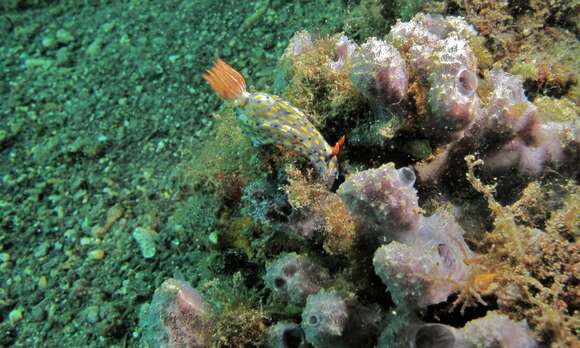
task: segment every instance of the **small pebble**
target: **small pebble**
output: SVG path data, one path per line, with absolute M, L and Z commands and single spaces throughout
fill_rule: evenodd
M 56 53 L 56 64 L 60 66 L 66 66 L 70 64 L 72 57 L 72 55 L 70 49 L 66 47 L 64 47 L 59 49 Z
M 37 258 L 46 256 L 48 252 L 49 247 L 49 243 L 46 241 L 44 241 L 34 249 L 34 256 Z
M 81 246 L 85 246 L 93 244 L 95 244 L 95 240 L 92 238 L 87 237 L 83 237 L 82 239 L 81 237 L 80 244 Z
M 67 44 L 71 43 L 74 39 L 73 35 L 69 32 L 63 29 L 61 29 L 57 31 L 56 36 L 57 41 L 62 44 Z
M 105 253 L 104 250 L 100 249 L 96 249 L 89 252 L 88 257 L 93 260 L 101 260 L 105 257 Z
M 91 228 L 91 235 L 92 235 L 96 238 L 100 238 L 106 233 L 106 229 L 102 226 L 100 225 L 96 225 Z
M 48 37 L 43 38 L 41 44 L 46 48 L 51 49 L 55 47 L 56 47 L 56 42 L 52 36 L 48 36 Z
M 85 309 L 85 318 L 88 323 L 94 324 L 98 322 L 99 316 L 99 310 L 98 306 L 94 305 L 91 305 Z
M 21 320 L 23 319 L 23 315 L 24 309 L 21 307 L 14 309 L 9 313 L 8 317 L 11 324 L 15 324 Z
M 5 253 L 0 253 L 0 262 L 4 263 L 9 261 L 10 259 L 10 254 L 3 252 Z
M 48 283 L 48 278 L 45 276 L 41 276 L 38 281 L 38 285 L 40 289 L 45 289 L 47 287 Z
M 34 307 L 31 312 L 31 316 L 32 320 L 38 322 L 42 321 L 46 319 L 46 312 L 43 307 L 42 305 L 38 305 Z
M 156 256 L 156 245 L 157 233 L 151 229 L 139 227 L 133 231 L 132 235 L 135 240 L 139 246 L 143 257 L 147 259 Z

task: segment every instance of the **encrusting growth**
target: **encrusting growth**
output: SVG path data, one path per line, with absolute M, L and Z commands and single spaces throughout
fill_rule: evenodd
M 227 101 L 233 101 L 237 109 L 236 117 L 243 130 L 250 138 L 254 145 L 279 144 L 290 150 L 296 151 L 308 159 L 317 170 L 321 180 L 330 188 L 338 174 L 337 156 L 344 141 L 344 137 L 340 139 L 334 147 L 330 146 L 319 132 L 301 111 L 282 98 L 264 93 L 247 93 L 245 81 L 242 75 L 219 58 L 215 64 L 203 77 L 218 96 Z

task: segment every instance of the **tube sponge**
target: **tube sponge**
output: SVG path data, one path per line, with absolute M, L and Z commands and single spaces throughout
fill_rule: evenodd
M 382 332 L 377 348 L 384 348 L 397 347 L 404 348 L 457 348 L 461 347 L 462 335 L 461 330 L 442 324 L 423 323 L 419 321 L 404 322 L 399 328 L 394 330 L 389 326 Z
M 196 290 L 184 281 L 173 279 L 166 279 L 155 292 L 147 314 L 142 324 L 144 328 L 143 339 L 150 347 L 163 347 L 174 348 L 183 347 L 202 348 L 208 346 L 208 307 Z
M 313 262 L 305 256 L 294 253 L 289 253 L 281 256 L 267 266 L 265 278 L 266 286 L 271 289 L 292 304 L 299 305 L 304 305 L 308 296 L 316 293 L 328 283 L 329 276 L 326 270 Z
M 303 330 L 298 324 L 290 322 L 279 322 L 270 327 L 268 331 L 267 348 L 307 348 L 308 344 L 306 343 Z
M 382 40 L 372 37 L 357 50 L 353 53 L 351 70 L 349 76 L 355 88 L 368 99 L 377 103 L 382 106 L 386 106 L 400 102 L 405 99 L 408 82 L 408 75 L 406 65 L 400 54 L 394 47 Z
M 410 22 L 398 22 L 391 30 L 387 37 L 387 41 L 393 45 L 406 53 L 410 60 L 409 65 L 413 67 L 421 80 L 426 80 L 433 71 L 435 58 L 434 55 L 438 49 L 441 41 L 446 39 L 452 34 L 462 39 L 467 40 L 476 36 L 476 31 L 463 18 L 450 16 L 446 17 L 439 15 L 428 15 L 419 13 Z
M 303 54 L 313 49 L 314 49 L 314 45 L 313 40 L 311 34 L 307 31 L 300 31 L 295 33 L 291 39 L 285 52 L 285 55 L 296 56 Z
M 485 317 L 474 320 L 466 324 L 462 331 L 463 337 L 465 342 L 465 346 L 470 347 L 494 347 L 517 348 L 534 348 L 538 346 L 533 337 L 532 333 L 525 322 L 515 322 L 505 315 L 493 311 L 488 313 Z
M 476 93 L 478 85 L 478 79 L 476 73 L 476 60 L 467 41 L 456 35 L 452 35 L 439 44 L 435 57 L 437 63 L 430 77 L 431 87 L 429 91 L 429 104 L 433 113 L 436 126 L 453 132 L 466 128 L 480 112 L 479 99 Z
M 491 92 L 489 103 L 486 109 L 486 113 L 488 118 L 489 127 L 496 127 L 496 132 L 507 133 L 511 135 L 518 134 L 528 138 L 535 135 L 531 133 L 537 128 L 537 109 L 526 97 L 521 78 L 498 69 L 492 69 L 487 75 L 486 82 L 489 84 Z
M 347 347 L 343 337 L 347 324 L 348 318 L 347 305 L 345 301 L 337 295 L 323 290 L 318 293 L 308 297 L 306 305 L 302 314 L 302 326 L 304 330 L 307 341 L 316 348 L 336 348 Z
M 330 62 L 328 65 L 331 70 L 338 71 L 342 70 L 347 62 L 348 62 L 357 48 L 356 44 L 352 41 L 345 35 L 341 35 L 336 42 L 335 47 L 336 60 Z
M 363 237 L 374 243 L 384 243 L 394 239 L 400 241 L 413 239 L 413 234 L 417 227 L 420 215 L 417 192 L 413 187 L 415 180 L 414 172 L 409 168 L 396 169 L 393 163 L 388 163 L 377 169 L 371 169 L 360 172 L 347 178 L 337 191 L 358 223 L 359 230 Z
M 485 317 L 476 319 L 467 323 L 464 328 L 455 328 L 447 325 L 436 323 L 425 323 L 413 318 L 406 318 L 404 322 L 392 323 L 383 331 L 379 340 L 378 348 L 400 347 L 405 348 L 465 348 L 488 347 L 519 348 L 535 348 L 537 345 L 530 330 L 525 322 L 516 322 L 503 315 L 490 310 Z
M 492 153 L 485 158 L 484 171 L 493 173 L 508 172 L 515 168 L 519 174 L 533 177 L 541 174 L 548 164 L 553 164 L 557 167 L 559 163 L 563 160 L 563 151 L 557 135 L 547 134 L 545 141 L 537 145 L 528 145 L 520 138 L 516 138 L 502 146 L 498 151 Z
M 316 294 L 309 296 L 302 314 L 302 326 L 304 330 L 307 342 L 316 348 L 353 348 L 374 346 L 376 342 L 377 330 L 382 318 L 380 308 L 367 307 L 360 305 L 351 299 L 347 300 L 335 293 L 323 290 Z
M 375 253 L 373 260 L 375 272 L 388 288 L 395 302 L 400 305 L 423 307 L 445 301 L 449 295 L 458 290 L 470 278 L 470 269 L 464 262 L 474 255 L 462 239 L 463 231 L 451 216 L 443 214 L 434 214 L 433 216 L 422 218 L 415 240 L 412 244 L 404 244 L 396 241 L 378 248 Z
M 490 100 L 486 112 L 487 116 L 486 123 L 487 131 L 510 139 L 496 151 L 486 155 L 484 170 L 494 173 L 516 169 L 521 174 L 529 176 L 538 176 L 548 164 L 556 167 L 565 159 L 562 146 L 563 130 L 569 126 L 565 124 L 549 123 L 541 124 L 538 119 L 538 111 L 535 105 L 530 102 L 525 95 L 521 78 L 507 73 L 501 70 L 494 69 L 487 74 L 487 81 L 491 88 Z

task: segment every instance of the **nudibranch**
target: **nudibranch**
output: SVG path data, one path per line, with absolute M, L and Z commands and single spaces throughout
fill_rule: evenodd
M 244 77 L 237 71 L 219 58 L 215 64 L 203 77 L 218 96 L 227 101 L 232 101 L 236 108 L 236 117 L 242 129 L 255 146 L 270 144 L 277 144 L 308 158 L 317 171 L 321 180 L 330 188 L 333 184 L 338 175 L 338 167 L 337 156 L 345 140 L 344 135 L 334 147 L 330 146 L 318 130 L 313 126 L 304 113 L 280 97 L 259 92 L 251 93 L 247 91 Z

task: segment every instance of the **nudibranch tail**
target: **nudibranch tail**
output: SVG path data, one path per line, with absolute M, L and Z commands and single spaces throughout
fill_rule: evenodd
M 214 66 L 203 75 L 203 78 L 208 82 L 210 86 L 217 95 L 223 99 L 232 101 L 240 98 L 246 91 L 246 85 L 243 76 L 237 71 L 222 60 L 218 58 Z

